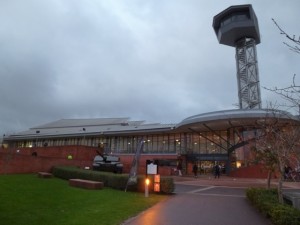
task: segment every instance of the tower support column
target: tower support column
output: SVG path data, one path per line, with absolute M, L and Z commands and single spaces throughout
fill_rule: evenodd
M 238 87 L 239 105 L 240 109 L 261 109 L 261 101 L 259 79 L 259 75 L 258 70 L 256 48 L 256 44 L 255 39 L 246 37 L 241 39 L 236 42 L 236 57 L 237 77 Z

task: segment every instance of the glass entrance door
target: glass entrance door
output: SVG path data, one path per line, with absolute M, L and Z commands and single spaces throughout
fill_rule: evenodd
M 221 174 L 225 174 L 226 172 L 225 170 L 226 166 L 226 162 L 224 161 L 202 161 L 198 162 L 200 163 L 200 174 L 204 174 L 205 176 L 205 174 L 209 175 L 214 173 L 214 167 L 216 164 L 217 163 L 219 164 L 221 172 Z

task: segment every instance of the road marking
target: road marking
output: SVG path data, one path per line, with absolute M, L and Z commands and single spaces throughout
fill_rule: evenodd
M 209 187 L 197 189 L 192 191 L 186 192 L 189 193 L 195 193 L 207 190 L 215 188 L 215 186 L 207 186 Z
M 207 194 L 203 193 L 192 193 L 194 194 L 206 196 L 210 196 L 223 197 L 231 197 L 242 198 L 246 198 L 246 196 L 238 195 L 231 195 L 217 194 L 209 194 L 205 193 Z
M 222 194 L 205 193 L 200 193 L 203 191 L 209 190 L 220 187 L 221 186 L 206 186 L 208 187 L 201 188 L 186 192 L 188 194 L 194 194 L 208 196 L 225 197 L 231 197 L 244 198 L 247 196 L 242 195 L 238 195 Z M 223 187 L 226 188 L 230 188 L 228 187 Z

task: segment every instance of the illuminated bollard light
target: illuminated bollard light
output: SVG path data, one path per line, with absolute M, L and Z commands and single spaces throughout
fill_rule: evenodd
M 151 179 L 147 178 L 145 180 L 145 197 L 149 197 L 149 188 L 150 180 Z

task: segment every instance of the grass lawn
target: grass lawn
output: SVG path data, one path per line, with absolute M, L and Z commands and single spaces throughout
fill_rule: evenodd
M 169 197 L 167 196 L 151 194 L 146 199 L 143 193 L 126 192 L 105 188 L 101 190 L 88 190 L 68 186 L 68 181 L 55 178 L 46 179 L 38 178 L 36 174 L 27 174 L 25 175 L 0 175 L 0 222 L 9 225 L 71 225 L 119 225 L 125 220 L 135 215 L 158 202 Z

